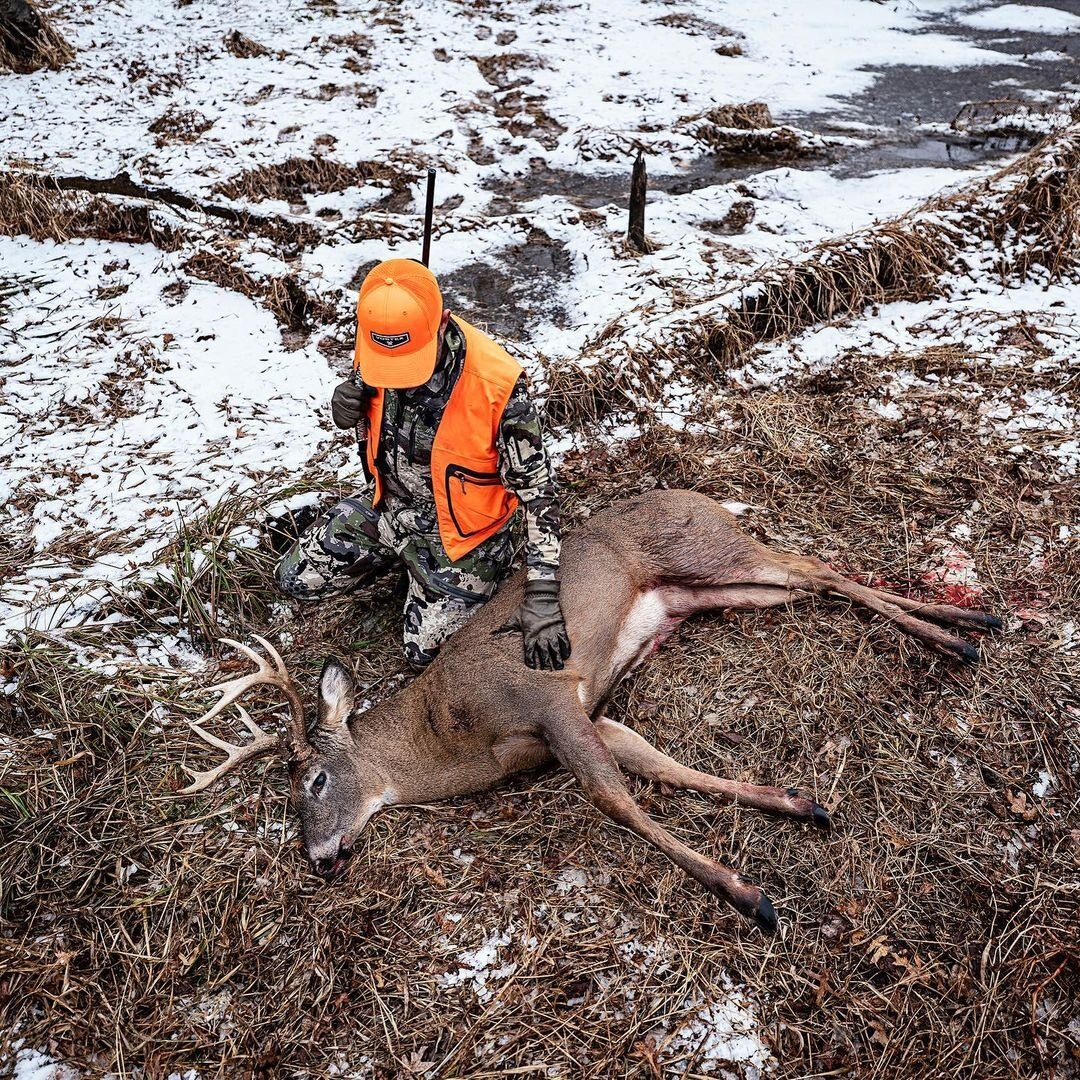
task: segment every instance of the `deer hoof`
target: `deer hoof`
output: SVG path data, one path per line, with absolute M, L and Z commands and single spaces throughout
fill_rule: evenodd
M 785 789 L 787 796 L 794 802 L 790 812 L 797 817 L 810 820 L 815 826 L 825 829 L 831 829 L 831 819 L 824 807 L 814 800 L 804 795 L 795 787 Z
M 958 640 L 955 646 L 953 647 L 956 654 L 962 661 L 968 664 L 977 664 L 980 660 L 980 654 L 977 648 L 966 641 Z
M 768 897 L 762 893 L 750 917 L 761 931 L 768 935 L 772 935 L 777 931 L 778 921 L 774 906 Z

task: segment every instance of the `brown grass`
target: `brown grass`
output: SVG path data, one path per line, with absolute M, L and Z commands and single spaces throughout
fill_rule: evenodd
M 399 176 L 397 170 L 379 163 L 369 162 L 348 165 L 323 158 L 293 158 L 281 163 L 259 167 L 245 172 L 234 178 L 215 186 L 214 191 L 229 198 L 254 202 L 270 199 L 298 201 L 305 195 L 340 191 L 372 182 L 392 184 Z
M 82 192 L 60 190 L 52 180 L 24 173 L 0 173 L 0 233 L 7 235 L 26 235 L 36 240 L 50 239 L 60 241 L 81 237 L 137 243 L 151 243 L 164 250 L 176 250 L 188 241 L 183 231 L 160 223 L 152 206 L 128 201 L 119 202 Z M 309 295 L 295 275 L 284 275 L 264 280 L 255 279 L 226 253 L 204 247 L 185 262 L 185 269 L 195 276 L 260 300 L 286 329 L 301 333 L 337 321 L 337 309 L 331 302 Z M 284 241 L 297 239 L 290 233 Z
M 698 378 L 697 436 L 660 427 L 614 449 L 593 436 L 592 420 L 614 406 L 632 409 L 664 390 L 649 363 L 593 368 L 580 382 L 552 374 L 552 408 L 586 437 L 560 476 L 569 522 L 647 485 L 688 486 L 753 505 L 746 524 L 761 540 L 820 556 L 844 571 L 928 599 L 957 600 L 929 573 L 939 544 L 962 518 L 986 606 L 1006 616 L 1008 630 L 983 642 L 984 665 L 961 670 L 872 619 L 827 605 L 696 620 L 618 694 L 610 712 L 688 764 L 737 779 L 800 785 L 830 806 L 837 826 L 832 835 L 633 781 L 639 800 L 687 842 L 756 876 L 779 903 L 782 935 L 766 941 L 645 846 L 601 819 L 562 771 L 524 777 L 500 792 L 381 815 L 366 833 L 346 880 L 330 887 L 310 876 L 296 846 L 282 770 L 272 765 L 198 800 L 176 800 L 180 762 L 204 758 L 179 716 L 196 714 L 216 669 L 191 680 L 136 666 L 113 675 L 88 667 L 149 632 L 186 632 L 231 674 L 236 662 L 210 643 L 221 633 L 277 637 L 309 691 L 326 652 L 347 656 L 374 700 L 401 681 L 399 582 L 290 614 L 273 593 L 271 558 L 228 539 L 274 495 L 228 500 L 169 544 L 164 579 L 140 592 L 117 594 L 105 608 L 131 621 L 93 624 L 58 638 L 32 633 L 0 657 L 0 674 L 20 682 L 0 703 L 0 1057 L 15 1036 L 97 1075 L 301 1076 L 458 1077 L 543 1076 L 598 1079 L 717 1075 L 698 1049 L 676 1058 L 671 1035 L 731 979 L 749 988 L 781 1080 L 840 1075 L 858 1080 L 1044 1080 L 1075 1076 L 1080 1060 L 1067 1032 L 1079 997 L 1077 653 L 1060 649 L 1060 627 L 1080 613 L 1080 557 L 1061 533 L 1079 514 L 1077 485 L 1055 481 L 1035 453 L 1018 458 L 1001 439 L 980 433 L 981 393 L 1046 387 L 1075 396 L 1075 376 L 1037 366 L 1041 336 L 1019 320 L 1002 343 L 1031 353 L 1025 366 L 992 365 L 957 343 L 889 359 L 854 353 L 766 394 L 716 393 L 716 365 L 702 346 L 689 354 Z M 1071 148 L 1048 145 L 1022 167 L 934 205 L 939 223 L 910 217 L 914 240 L 893 222 L 759 276 L 784 313 L 772 321 L 741 303 L 708 331 L 712 359 L 888 297 L 930 295 L 964 250 L 964 233 L 999 244 L 1003 276 L 1072 271 L 1076 240 Z M 209 248 L 187 270 L 281 307 L 286 326 L 297 306 Z M 494 932 L 507 933 L 487 999 L 445 977 Z M 883 394 L 883 369 L 937 375 L 935 390 L 898 391 L 908 420 L 884 423 L 867 404 Z M 23 190 L 18 204 L 0 202 L 0 221 L 28 222 L 48 237 L 54 211 Z M 343 492 L 326 478 L 309 482 L 332 500 Z M 11 539 L 0 542 L 0 560 L 23 558 Z M 1054 780 L 1044 797 L 1031 791 L 1043 770 Z M 724 354 L 729 319 L 744 327 Z M 776 281 L 802 289 L 788 305 Z M 615 326 L 593 346 L 614 347 Z
M 136 243 L 151 243 L 165 250 L 174 250 L 182 244 L 183 232 L 157 220 L 151 208 L 144 204 L 129 202 L 115 203 L 103 197 L 74 191 L 61 191 L 50 178 L 26 173 L 0 172 L 0 233 L 7 235 L 25 235 L 37 240 L 51 239 L 60 242 L 77 236 Z
M 714 313 L 665 346 L 666 360 L 674 358 L 680 371 L 692 364 L 696 378 L 715 383 L 759 344 L 781 340 L 814 325 L 845 320 L 872 305 L 901 300 L 921 300 L 940 295 L 946 276 L 965 271 L 965 252 L 988 243 L 998 251 L 998 270 L 1003 285 L 1041 271 L 1053 281 L 1075 265 L 1080 249 L 1080 126 L 1050 137 L 994 175 L 944 197 L 936 197 L 910 213 L 845 236 L 820 242 L 800 257 L 771 263 L 748 278 L 735 294 L 715 303 Z M 645 402 L 657 399 L 663 387 L 656 374 L 658 356 L 654 352 L 629 350 L 619 344 L 620 328 L 617 322 L 585 346 L 590 364 L 566 363 L 549 369 L 549 411 L 557 424 L 590 425 L 615 410 L 646 411 Z
M 941 386 L 953 418 L 910 438 L 910 425 L 872 422 L 863 402 L 876 392 L 876 359 L 850 356 L 827 373 L 716 415 L 708 437 L 657 429 L 617 452 L 597 444 L 567 461 L 562 480 L 569 517 L 579 517 L 640 486 L 644 474 L 759 505 L 748 526 L 759 535 L 929 599 L 940 592 L 920 574 L 932 537 L 977 500 L 969 543 L 991 609 L 1029 614 L 984 644 L 986 664 L 972 671 L 932 656 L 882 623 L 830 606 L 697 620 L 620 693 L 611 712 L 684 761 L 727 776 L 808 787 L 835 812 L 833 836 L 635 782 L 641 801 L 690 843 L 757 876 L 781 905 L 783 935 L 768 942 L 711 901 L 649 848 L 602 821 L 561 771 L 523 778 L 504 791 L 377 818 L 345 882 L 325 887 L 310 876 L 289 834 L 284 776 L 273 766 L 199 801 L 173 800 L 179 761 L 201 755 L 177 719 L 208 697 L 146 670 L 109 678 L 87 671 L 53 641 L 32 637 L 5 661 L 22 679 L 0 758 L 1 820 L 10 842 L 0 852 L 0 1027 L 95 1071 L 145 1070 L 149 1078 L 192 1067 L 207 1075 L 326 1075 L 370 1056 L 376 1077 L 636 1077 L 707 1074 L 699 1060 L 673 1061 L 669 1034 L 694 1013 L 690 1001 L 715 999 L 725 974 L 750 988 L 780 1076 L 1036 1078 L 1069 1076 L 1068 1025 L 1080 987 L 1075 886 L 1077 661 L 1055 647 L 1056 628 L 1080 606 L 1080 563 L 1057 531 L 1077 514 L 1077 494 L 976 435 L 976 408 Z M 172 614 L 201 641 L 224 630 L 289 631 L 288 654 L 309 688 L 325 651 L 347 655 L 377 698 L 401 676 L 397 642 L 401 598 L 393 582 L 287 619 L 273 609 L 267 556 L 231 546 L 225 537 L 255 509 L 237 500 L 173 545 L 171 585 L 117 604 L 139 634 Z M 489 1001 L 440 980 L 496 931 L 509 932 Z M 966 379 L 962 356 L 937 353 L 910 360 Z M 1044 799 L 1030 793 L 1041 768 L 1056 779 Z M 1023 544 L 1044 539 L 1043 564 L 1034 568 Z M 564 873 L 584 874 L 590 884 L 556 887 Z
M 21 18 L 0 23 L 0 71 L 7 70 L 21 74 L 28 74 L 46 67 L 53 71 L 58 70 L 74 58 L 75 51 L 55 27 L 49 17 L 41 12 L 36 5 L 28 0 L 19 0 L 18 6 L 23 9 Z
M 763 101 L 719 106 L 680 120 L 679 127 L 715 153 L 731 159 L 750 159 L 775 158 L 787 160 L 817 152 L 815 147 L 809 144 L 805 134 L 786 126 L 776 126 L 768 107 Z
M 269 49 L 243 34 L 235 29 L 226 35 L 224 42 L 225 47 L 230 53 L 238 58 L 247 59 L 265 56 L 271 53 Z
M 1075 262 L 1080 236 L 1080 132 L 1076 127 L 1048 140 L 991 177 L 950 195 L 934 198 L 907 215 L 838 239 L 821 242 L 803 257 L 770 266 L 751 278 L 721 317 L 702 330 L 711 357 L 725 368 L 754 343 L 779 339 L 812 325 L 858 313 L 870 304 L 937 296 L 944 273 L 963 270 L 962 252 L 980 241 L 990 241 L 1001 253 L 999 265 L 1002 280 L 1026 277 L 1036 265 L 1044 266 L 1053 278 Z
M 226 253 L 203 248 L 185 262 L 184 269 L 194 276 L 259 300 L 270 310 L 281 325 L 287 330 L 308 333 L 316 326 L 325 328 L 327 324 L 337 322 L 337 310 L 331 302 L 309 295 L 295 275 L 285 275 L 257 280 Z
M 171 143 L 194 143 L 208 130 L 213 126 L 213 121 L 195 110 L 189 110 L 170 108 L 150 124 L 148 130 L 157 136 L 155 141 L 157 146 L 161 147 Z

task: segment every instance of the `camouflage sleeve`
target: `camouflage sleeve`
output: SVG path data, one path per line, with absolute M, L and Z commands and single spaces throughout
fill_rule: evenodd
M 503 414 L 498 441 L 500 472 L 507 489 L 517 495 L 524 507 L 526 537 L 525 562 L 528 580 L 557 579 L 559 574 L 560 542 L 561 529 L 557 496 L 544 443 L 542 427 L 536 406 L 530 395 L 526 381 L 523 375 L 516 384 Z

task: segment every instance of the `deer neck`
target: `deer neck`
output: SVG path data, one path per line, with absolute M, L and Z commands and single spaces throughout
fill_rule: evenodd
M 431 802 L 432 778 L 446 768 L 448 756 L 433 728 L 428 695 L 413 682 L 385 701 L 374 706 L 355 721 L 352 735 L 356 748 L 357 766 L 373 779 L 373 786 L 380 786 L 385 795 L 384 805 Z

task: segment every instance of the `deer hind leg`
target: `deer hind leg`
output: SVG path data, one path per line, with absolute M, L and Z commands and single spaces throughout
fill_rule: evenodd
M 967 641 L 940 628 L 936 623 L 957 627 L 988 629 L 1001 628 L 1001 622 L 995 616 L 945 605 L 925 604 L 884 591 L 861 585 L 845 577 L 813 557 L 780 555 L 770 552 L 754 572 L 755 579 L 763 585 L 781 585 L 794 596 L 812 594 L 827 597 L 842 596 L 889 619 L 901 630 L 939 651 L 971 663 L 979 661 L 979 651 Z
M 737 805 L 744 805 L 767 812 L 809 821 L 822 828 L 828 828 L 831 823 L 827 811 L 819 803 L 795 789 L 756 785 L 728 780 L 685 766 L 658 750 L 640 735 L 618 722 L 605 718 L 595 722 L 596 730 L 620 766 L 627 772 L 674 787 L 716 796 Z
M 646 814 L 627 791 L 617 763 L 589 717 L 574 699 L 572 706 L 569 702 L 542 723 L 543 732 L 553 753 L 574 774 L 591 802 L 609 818 L 646 840 L 697 881 L 709 892 L 725 901 L 767 933 L 775 932 L 777 921 L 772 903 L 760 888 L 745 880 L 733 870 L 695 851 L 680 841 Z

